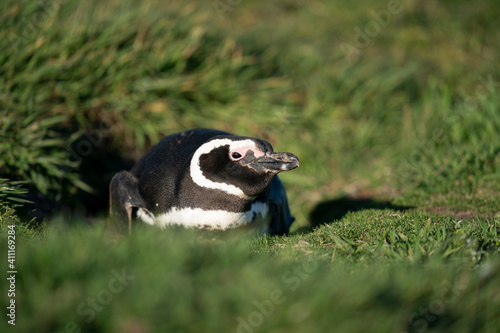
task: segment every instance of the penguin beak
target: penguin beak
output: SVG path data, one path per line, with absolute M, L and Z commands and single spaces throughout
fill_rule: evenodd
M 267 172 L 274 172 L 276 173 L 284 171 L 288 171 L 299 167 L 299 160 L 297 156 L 293 154 L 289 153 L 274 153 L 268 153 L 260 158 L 257 159 L 253 164 L 259 167 L 255 169 L 262 169 Z

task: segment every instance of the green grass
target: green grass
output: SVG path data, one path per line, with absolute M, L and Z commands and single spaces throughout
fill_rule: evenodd
M 239 234 L 210 233 L 172 228 L 160 233 L 149 227 L 139 227 L 133 235 L 118 239 L 100 226 L 55 227 L 49 230 L 44 238 L 27 243 L 23 236 L 18 239 L 16 297 L 18 308 L 16 332 L 62 332 L 67 327 L 78 327 L 83 332 L 100 331 L 149 332 L 180 331 L 190 332 L 213 331 L 239 331 L 318 332 L 333 329 L 343 332 L 436 331 L 469 332 L 474 331 L 494 332 L 499 326 L 500 297 L 497 278 L 500 271 L 498 256 L 500 249 L 499 220 L 458 221 L 446 216 L 424 216 L 412 211 L 399 213 L 389 210 L 376 210 L 349 215 L 340 221 L 323 226 L 311 233 L 286 237 L 268 237 L 252 238 Z M 6 251 L 2 251 L 1 260 L 6 261 Z M 123 276 L 119 283 L 115 275 Z
M 494 0 L 464 1 L 400 1 L 401 7 L 391 7 L 394 2 L 361 0 L 351 4 L 338 1 L 159 1 L 155 0 L 65 1 L 6 0 L 0 6 L 0 258 L 6 263 L 9 225 L 16 225 L 16 287 L 17 321 L 15 328 L 0 320 L 1 332 L 217 332 L 496 332 L 500 330 L 499 258 L 500 240 L 500 83 L 499 2 Z M 214 233 L 175 229 L 159 232 L 140 226 L 132 236 L 118 237 L 105 229 L 109 180 L 117 171 L 128 168 L 164 135 L 195 127 L 209 127 L 266 139 L 279 151 L 294 152 L 301 160 L 301 168 L 282 175 L 296 221 L 289 237 L 251 237 L 238 232 Z M 32 219 L 32 209 L 52 212 L 52 217 Z M 392 12 L 390 19 L 377 29 L 375 17 Z M 119 285 L 114 279 L 123 272 L 134 277 Z M 92 312 L 88 298 L 102 298 Z M 5 309 L 8 299 L 5 292 L 0 299 Z M 27 198 L 35 203 L 18 207 Z

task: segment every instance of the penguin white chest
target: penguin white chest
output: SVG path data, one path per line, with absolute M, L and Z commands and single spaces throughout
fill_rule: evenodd
M 142 209 L 138 209 L 137 216 L 142 222 L 164 228 L 169 225 L 176 225 L 204 229 L 223 230 L 230 229 L 247 225 L 251 223 L 255 225 L 259 232 L 267 232 L 271 219 L 271 214 L 269 214 L 269 207 L 266 203 L 258 202 L 254 202 L 249 211 L 241 212 L 231 212 L 220 210 L 204 210 L 200 208 L 174 208 L 165 213 L 155 216 Z

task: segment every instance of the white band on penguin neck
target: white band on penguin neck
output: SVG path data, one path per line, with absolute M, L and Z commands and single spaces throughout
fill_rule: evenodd
M 198 148 L 192 158 L 190 166 L 190 175 L 194 183 L 202 187 L 219 190 L 229 194 L 237 196 L 244 199 L 249 199 L 253 198 L 247 195 L 238 187 L 230 184 L 211 181 L 204 176 L 200 164 L 200 159 L 201 155 L 210 153 L 214 149 L 229 144 L 230 150 L 247 147 L 250 148 L 256 148 L 255 143 L 251 140 L 243 140 L 233 141 L 229 139 L 215 139 L 204 144 Z

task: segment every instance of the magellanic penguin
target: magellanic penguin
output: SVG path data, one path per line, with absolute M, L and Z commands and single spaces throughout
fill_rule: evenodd
M 194 129 L 167 136 L 149 150 L 130 171 L 122 171 L 116 174 L 110 183 L 110 212 L 113 218 L 119 220 L 119 226 L 122 231 L 128 227 L 130 232 L 133 218 L 161 228 L 170 225 L 223 230 L 240 227 L 246 227 L 260 233 L 267 233 L 275 235 L 287 234 L 294 219 L 290 212 L 284 186 L 276 175 L 281 172 L 296 169 L 299 165 L 299 159 L 292 153 L 274 153 L 271 144 L 266 141 L 250 137 L 243 137 L 212 129 Z

